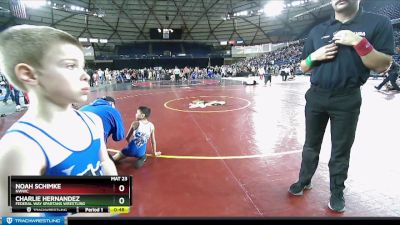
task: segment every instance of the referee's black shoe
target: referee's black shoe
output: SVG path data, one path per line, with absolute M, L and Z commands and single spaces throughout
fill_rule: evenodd
M 345 211 L 345 200 L 343 196 L 343 192 L 341 191 L 337 191 L 339 192 L 332 192 L 331 195 L 330 200 L 328 204 L 329 209 L 330 209 L 333 211 L 341 213 Z
M 303 194 L 303 192 L 305 189 L 308 190 L 312 189 L 312 184 L 310 183 L 306 185 L 303 184 L 299 182 L 295 182 L 297 183 L 292 184 L 289 189 L 288 192 L 293 195 L 298 196 L 304 195 Z

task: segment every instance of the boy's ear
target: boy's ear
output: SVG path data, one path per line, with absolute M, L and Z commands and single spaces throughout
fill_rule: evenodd
M 39 84 L 38 83 L 38 77 L 36 73 L 35 74 L 35 69 L 31 66 L 27 64 L 23 63 L 20 63 L 15 66 L 15 73 L 18 79 L 19 80 L 25 85 L 30 85 L 30 86 Z

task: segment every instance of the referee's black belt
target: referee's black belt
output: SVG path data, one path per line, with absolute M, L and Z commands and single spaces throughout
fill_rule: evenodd
M 343 88 L 329 89 L 321 88 L 315 85 L 311 85 L 310 89 L 311 91 L 323 94 L 339 95 L 343 95 L 352 94 L 357 92 L 360 91 L 360 87 L 351 88 L 345 87 L 347 88 Z

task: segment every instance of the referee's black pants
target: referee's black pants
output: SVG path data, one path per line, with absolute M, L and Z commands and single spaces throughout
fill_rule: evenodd
M 325 130 L 329 119 L 331 126 L 331 140 L 332 144 L 331 155 L 329 163 L 330 183 L 330 188 L 331 192 L 343 191 L 345 187 L 344 183 L 347 178 L 350 156 L 350 151 L 355 138 L 355 134 L 362 100 L 359 88 L 351 89 L 332 90 L 321 89 L 312 85 L 305 95 L 306 101 L 305 111 L 306 123 L 306 134 L 305 143 L 303 148 L 301 168 L 299 175 L 299 181 L 304 185 L 309 184 L 318 166 L 319 156 Z

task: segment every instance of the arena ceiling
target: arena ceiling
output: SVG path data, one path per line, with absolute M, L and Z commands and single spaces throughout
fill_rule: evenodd
M 303 4 L 295 4 L 302 1 L 294 0 L 284 0 L 285 4 L 291 4 L 295 6 L 286 7 L 279 16 L 269 17 L 259 12 L 267 2 L 274 2 L 278 0 L 81 0 L 50 0 L 47 5 L 37 8 L 26 8 L 26 18 L 20 18 L 13 16 L 11 2 L 17 0 L 0 0 L 0 25 L 2 29 L 15 24 L 24 24 L 47 25 L 66 31 L 77 37 L 98 38 L 109 40 L 107 44 L 96 44 L 98 48 L 106 48 L 112 46 L 131 42 L 150 41 L 150 28 L 161 28 L 182 29 L 182 41 L 193 42 L 204 42 L 216 45 L 222 41 L 235 40 L 243 40 L 245 45 L 250 45 L 264 43 L 273 43 L 297 39 L 303 37 L 315 23 L 328 17 L 331 11 L 329 4 L 330 0 L 302 0 Z M 87 11 L 71 10 L 72 6 L 79 7 Z M 245 11 L 247 15 L 234 15 Z
M 67 0 L 63 1 L 55 0 L 50 2 L 77 6 L 103 13 L 103 17 L 88 15 L 82 12 L 58 10 L 46 5 L 37 9 L 26 8 L 27 19 L 13 17 L 10 11 L 10 0 L 0 0 L 0 5 L 3 9 L 1 15 L 0 25 L 5 26 L 22 23 L 48 25 L 69 32 L 77 37 L 92 37 L 108 39 L 110 43 L 121 43 L 142 40 L 149 40 L 149 28 L 181 28 L 183 32 L 182 39 L 188 41 L 211 42 L 218 43 L 225 40 L 240 39 L 247 45 L 251 44 L 275 42 L 292 39 L 303 34 L 305 30 L 319 18 L 326 17 L 329 7 L 319 7 L 330 0 L 310 1 L 304 5 L 291 7 L 284 10 L 282 15 L 275 17 L 268 17 L 264 14 L 249 16 L 231 16 L 235 13 L 246 11 L 250 14 L 250 10 L 259 11 L 269 1 L 263 0 L 151 0 Z M 312 9 L 314 11 L 292 19 L 295 16 Z M 229 15 L 230 19 L 223 20 Z M 285 1 L 289 3 L 294 1 Z

